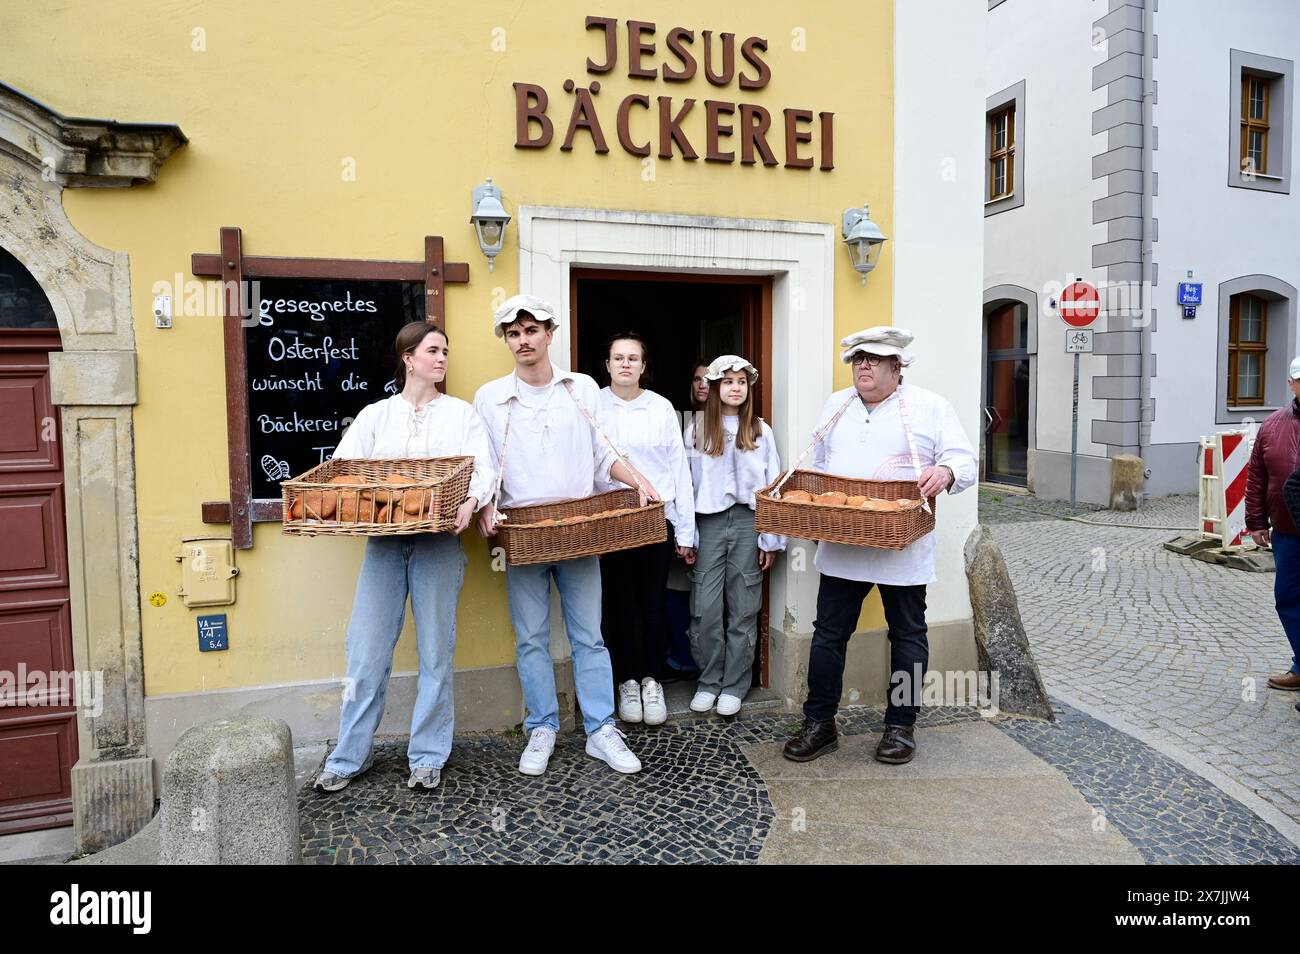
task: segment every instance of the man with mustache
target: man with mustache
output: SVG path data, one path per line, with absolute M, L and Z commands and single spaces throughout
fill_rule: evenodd
M 512 373 L 481 386 L 473 403 L 486 425 L 496 467 L 501 468 L 499 499 L 480 510 L 478 528 L 485 538 L 496 534 L 497 506 L 510 508 L 592 496 L 597 481 L 616 480 L 640 490 L 641 504 L 659 499 L 649 481 L 623 460 L 595 433 L 578 402 L 597 420 L 601 414 L 598 385 L 590 376 L 554 369 L 547 352 L 559 320 L 549 305 L 534 295 L 515 295 L 495 313 L 494 332 L 506 342 L 516 363 Z M 601 635 L 601 582 L 598 558 L 594 557 L 506 567 L 509 606 L 516 637 L 517 666 L 527 712 L 524 727 L 531 735 L 518 767 L 523 774 L 540 775 L 546 770 L 560 725 L 550 646 L 550 594 L 552 578 L 559 592 L 572 653 L 575 686 L 587 735 L 586 752 L 621 773 L 637 773 L 642 766 L 615 725 L 611 660 Z

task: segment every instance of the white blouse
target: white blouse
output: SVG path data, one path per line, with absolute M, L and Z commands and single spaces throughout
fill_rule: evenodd
M 695 449 L 695 426 L 698 416 L 688 427 L 685 439 L 695 493 L 695 509 L 698 514 L 720 513 L 739 503 L 754 510 L 756 491 L 777 479 L 783 473 L 773 433 L 769 425 L 760 419 L 761 433 L 754 451 L 736 451 L 735 440 L 740 417 L 723 415 L 725 443 L 723 455 L 713 457 Z M 763 551 L 777 551 L 786 549 L 786 538 L 760 532 L 758 544 Z
M 613 444 L 650 483 L 664 501 L 666 518 L 672 523 L 677 544 L 684 547 L 695 547 L 695 511 L 692 477 L 681 435 L 678 415 L 668 400 L 657 393 L 647 390 L 633 400 L 624 400 L 607 387 L 600 390 L 601 412 L 599 417 L 602 428 Z M 607 481 L 601 490 L 625 487 L 621 482 Z
M 478 415 L 467 402 L 445 394 L 417 409 L 400 393 L 365 406 L 350 425 L 332 455 L 336 458 L 370 459 L 420 458 L 473 455 L 474 462 L 468 494 L 477 500 L 479 509 L 488 502 L 495 482 L 495 473 L 486 432 Z

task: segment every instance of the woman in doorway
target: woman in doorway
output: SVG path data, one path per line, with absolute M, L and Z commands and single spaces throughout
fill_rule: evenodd
M 445 331 L 433 323 L 411 322 L 399 331 L 394 344 L 397 361 L 395 381 L 399 393 L 362 408 L 334 452 L 334 458 L 386 459 L 473 455 L 474 463 L 467 500 L 460 506 L 452 532 L 368 537 L 346 638 L 347 669 L 338 740 L 314 786 L 319 791 L 336 792 L 373 764 L 373 739 L 384 709 L 387 684 L 409 597 L 415 624 L 419 666 L 418 685 L 408 743 L 409 788 L 435 789 L 451 746 L 453 730 L 452 660 L 455 643 L 456 608 L 467 560 L 458 538 L 482 503 L 488 500 L 495 480 L 486 434 L 478 415 L 470 405 L 437 389 L 446 375 L 450 346 Z
M 719 715 L 736 715 L 751 684 L 763 575 L 774 563 L 775 553 L 786 548 L 785 538 L 754 531 L 755 492 L 779 477 L 782 468 L 771 427 L 756 414 L 753 387 L 759 373 L 746 359 L 735 355 L 723 355 L 712 362 L 704 372 L 710 388 L 705 406 L 686 432 L 695 497 L 698 549 L 692 580 L 690 633 L 695 660 L 701 671 L 691 710 L 705 713 L 716 705 Z
M 692 420 L 702 412 L 707 401 L 709 390 L 709 382 L 705 376 L 708 370 L 709 363 L 702 358 L 696 361 L 693 371 L 690 392 L 690 410 L 682 413 L 682 430 L 684 442 L 686 432 Z
M 649 357 L 644 339 L 633 331 L 614 335 L 608 343 L 606 366 L 611 384 L 600 391 L 601 415 L 613 443 L 661 494 L 668 524 L 666 542 L 602 555 L 600 560 L 602 592 L 602 635 L 610 653 L 621 721 L 657 725 L 666 721 L 667 711 L 662 685 L 670 636 L 667 601 L 668 572 L 674 551 L 692 563 L 695 540 L 694 502 L 690 472 L 676 414 L 669 400 L 645 388 Z

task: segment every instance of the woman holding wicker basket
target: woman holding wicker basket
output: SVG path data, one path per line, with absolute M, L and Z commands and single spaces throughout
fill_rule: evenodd
M 690 639 L 700 675 L 690 709 L 705 713 L 716 706 L 720 716 L 736 715 L 751 685 L 764 573 L 773 565 L 776 552 L 786 549 L 785 537 L 756 533 L 754 522 L 755 493 L 779 477 L 782 469 L 771 426 L 756 415 L 753 388 L 758 370 L 741 356 L 725 355 L 713 360 L 704 374 L 710 389 L 703 411 L 697 414 L 688 428 L 686 438 L 694 487 L 698 546 L 692 574 Z
M 472 406 L 437 389 L 446 376 L 449 348 L 446 331 L 426 321 L 405 324 L 395 339 L 397 393 L 361 409 L 333 453 L 336 458 L 396 459 L 471 455 L 475 459 L 467 497 L 457 511 L 453 532 L 368 537 L 346 639 L 347 669 L 338 740 L 315 784 L 317 791 L 336 792 L 372 766 L 373 739 L 383 712 L 394 650 L 402 629 L 409 594 L 415 624 L 420 672 L 408 743 L 409 788 L 435 789 L 452 744 L 453 724 L 452 659 L 454 650 L 456 610 L 466 559 L 458 537 L 491 494 L 495 476 L 486 431 Z

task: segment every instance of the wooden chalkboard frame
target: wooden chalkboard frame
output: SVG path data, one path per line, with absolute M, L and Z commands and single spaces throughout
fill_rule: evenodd
M 425 286 L 425 319 L 446 326 L 445 283 L 468 283 L 470 266 L 465 262 L 445 262 L 442 236 L 425 236 L 423 261 L 404 261 L 244 256 L 242 249 L 242 233 L 239 227 L 223 227 L 220 231 L 220 254 L 193 253 L 191 271 L 194 276 L 217 278 L 223 280 L 223 317 L 230 500 L 203 502 L 201 510 L 203 523 L 231 525 L 232 545 L 239 550 L 252 548 L 252 523 L 282 521 L 281 500 L 252 499 L 247 357 L 241 289 L 245 280 L 264 278 L 311 278 L 345 280 L 385 280 L 417 282 Z

